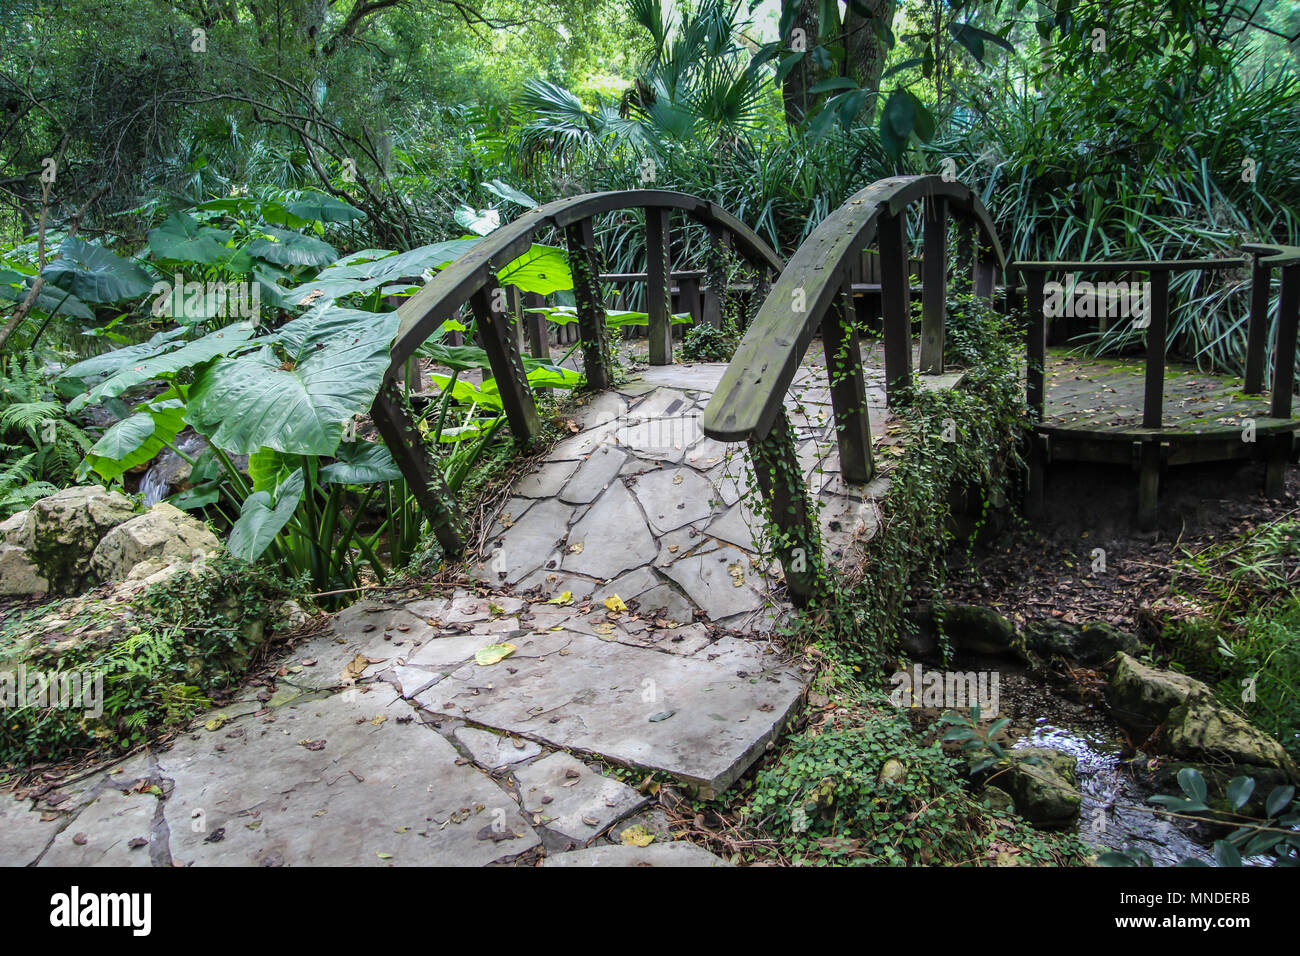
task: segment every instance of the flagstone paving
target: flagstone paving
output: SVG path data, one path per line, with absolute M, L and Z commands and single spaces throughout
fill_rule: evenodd
M 271 687 L 251 685 L 226 708 L 206 714 L 167 750 L 135 756 L 30 799 L 0 802 L 0 863 L 15 865 L 482 865 L 498 863 L 586 866 L 727 865 L 700 847 L 673 841 L 668 821 L 636 784 L 654 770 L 705 796 L 723 792 L 751 766 L 795 710 L 806 688 L 803 673 L 768 636 L 788 608 L 773 588 L 781 569 L 756 554 L 742 446 L 719 444 L 701 434 L 698 419 L 725 366 L 701 364 L 646 368 L 623 386 L 592 397 L 572 413 L 577 428 L 520 480 L 492 518 L 486 548 L 470 562 L 470 580 L 447 593 L 357 603 L 333 616 L 328 628 L 296 648 Z M 874 533 L 887 476 L 861 488 L 840 481 L 825 373 L 814 354 L 792 387 L 788 405 L 803 467 L 820 504 L 825 546 L 834 558 Z M 867 373 L 872 421 L 877 441 L 890 442 L 881 375 Z M 647 847 L 613 845 L 635 820 L 657 839 Z M 478 656 L 498 644 L 508 655 Z

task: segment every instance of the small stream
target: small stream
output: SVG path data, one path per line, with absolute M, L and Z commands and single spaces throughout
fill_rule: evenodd
M 180 454 L 195 460 L 208 446 L 206 439 L 194 432 L 184 432 L 175 442 L 175 447 L 181 454 L 171 448 L 163 448 L 141 478 L 138 488 L 145 506 L 149 507 L 163 500 L 177 489 L 189 476 L 191 466 Z
M 1173 821 L 1156 814 L 1146 799 L 1156 792 L 1143 782 L 1144 774 L 1123 758 L 1125 736 L 1109 716 L 1104 705 L 1073 702 L 1015 660 L 959 653 L 950 669 L 961 671 L 975 670 L 996 671 L 1000 676 L 1000 713 L 1011 720 L 1007 729 L 1014 740 L 1014 748 L 1045 747 L 1073 755 L 1077 760 L 1077 785 L 1083 799 L 1076 834 L 1090 845 L 1114 850 L 1133 849 L 1143 850 L 1157 866 L 1172 866 L 1187 858 L 1214 864 L 1211 847 L 1199 841 L 1196 825 Z M 1139 767 L 1144 758 L 1138 754 Z

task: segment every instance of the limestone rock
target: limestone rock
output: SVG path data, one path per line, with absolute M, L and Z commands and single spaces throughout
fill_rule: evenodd
M 1123 651 L 1118 654 L 1117 667 L 1108 684 L 1107 697 L 1113 717 L 1126 728 L 1144 735 L 1150 734 L 1157 726 L 1165 723 L 1171 711 L 1196 693 L 1210 693 L 1209 688 L 1202 682 L 1185 675 L 1145 665 Z
M 36 502 L 31 509 L 32 522 L 30 556 L 49 582 L 50 590 L 59 593 L 75 593 L 87 585 L 91 572 L 91 556 L 102 538 L 111 530 L 132 518 L 136 514 L 134 503 L 124 495 L 107 491 L 102 485 L 70 487 Z
M 1091 667 L 1100 666 L 1122 651 L 1131 655 L 1139 652 L 1141 645 L 1136 637 L 1104 623 L 1073 624 L 1053 619 L 1033 621 L 1025 629 L 1025 644 L 1028 651 L 1044 659 L 1063 658 Z
M 0 542 L 26 549 L 30 549 L 34 543 L 35 522 L 31 510 L 19 512 L 0 522 Z
M 1014 810 L 1014 800 L 1008 792 L 998 786 L 990 785 L 983 790 L 983 803 L 992 810 L 1000 810 L 1009 812 Z
M 1018 813 L 1036 826 L 1047 828 L 1067 826 L 1077 818 L 1081 804 L 1081 796 L 1076 788 L 1076 769 L 1077 760 L 1074 756 L 1049 748 L 1025 748 L 1011 752 L 1012 770 L 1005 778 L 1007 789 L 1010 793 Z M 1029 762 L 1031 758 L 1038 758 L 1036 763 Z
M 94 550 L 90 560 L 91 569 L 101 581 L 122 581 L 128 577 L 135 566 L 143 562 L 159 562 L 172 563 L 188 561 L 220 549 L 220 542 L 204 524 L 169 504 L 163 502 L 154 505 L 149 511 L 119 524 L 106 534 Z
M 1163 752 L 1176 759 L 1203 760 L 1243 765 L 1242 772 L 1247 772 L 1246 767 L 1260 767 L 1282 769 L 1294 780 L 1298 779 L 1295 764 L 1278 741 L 1254 726 L 1222 703 L 1209 690 L 1189 695 L 1185 701 L 1170 711 L 1162 737 Z
M 0 597 L 13 597 L 43 595 L 49 591 L 48 582 L 24 548 L 14 544 L 0 543 Z

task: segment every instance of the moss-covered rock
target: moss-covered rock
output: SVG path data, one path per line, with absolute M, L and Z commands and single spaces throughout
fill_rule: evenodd
M 1143 740 L 1159 726 L 1167 722 L 1170 712 L 1193 694 L 1211 692 L 1203 682 L 1182 674 L 1145 665 L 1122 650 L 1117 656 L 1117 666 L 1107 686 L 1107 698 L 1113 717 L 1125 728 L 1140 735 Z
M 1174 759 L 1193 760 L 1240 768 L 1273 768 L 1283 771 L 1293 780 L 1298 780 L 1295 764 L 1278 741 L 1255 727 L 1220 701 L 1209 690 L 1192 694 L 1169 712 L 1161 739 L 1162 751 Z
M 1010 771 L 998 778 L 1013 799 L 1017 812 L 1028 821 L 1041 828 L 1056 828 L 1070 825 L 1078 818 L 1082 798 L 1076 787 L 1076 757 L 1050 748 L 1025 748 L 1009 753 L 1012 763 Z
M 1074 624 L 1054 619 L 1033 621 L 1025 627 L 1025 646 L 1027 651 L 1044 660 L 1059 658 L 1078 663 L 1088 667 L 1099 667 L 1122 651 L 1130 655 L 1140 652 L 1141 645 L 1137 637 L 1107 624 L 1098 622 Z
M 90 556 L 106 533 L 135 516 L 137 508 L 130 498 L 96 485 L 65 489 L 36 502 L 30 510 L 32 523 L 29 556 L 48 581 L 51 593 L 76 594 L 93 581 Z

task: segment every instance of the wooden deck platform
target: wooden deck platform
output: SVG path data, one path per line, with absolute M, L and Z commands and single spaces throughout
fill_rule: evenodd
M 1145 365 L 1141 356 L 1126 359 L 1098 358 L 1072 353 L 1064 349 L 1049 349 L 1046 373 L 1046 409 L 1039 429 L 1043 434 L 1115 441 L 1141 441 L 1155 439 L 1163 441 L 1196 442 L 1228 439 L 1239 442 L 1249 422 L 1253 422 L 1256 436 L 1300 430 L 1300 418 L 1271 418 L 1268 395 L 1247 395 L 1241 378 L 1208 373 L 1186 365 L 1166 364 L 1162 429 L 1142 427 L 1145 377 Z
M 1300 428 L 1300 417 L 1274 417 L 1269 394 L 1247 394 L 1242 378 L 1213 374 L 1173 362 L 1165 364 L 1160 428 L 1143 427 L 1147 369 L 1143 357 L 1097 358 L 1058 348 L 1046 350 L 1044 369 L 1044 407 L 1030 450 L 1029 513 L 1042 514 L 1045 472 L 1048 463 L 1066 461 L 1126 465 L 1139 473 L 1138 525 L 1145 528 L 1155 527 L 1159 476 L 1168 466 L 1228 460 L 1257 460 L 1265 462 L 1265 493 L 1280 493 L 1286 464 L 1295 461 L 1300 446 L 1295 437 Z

